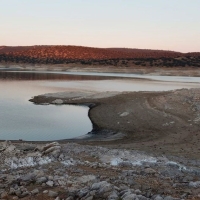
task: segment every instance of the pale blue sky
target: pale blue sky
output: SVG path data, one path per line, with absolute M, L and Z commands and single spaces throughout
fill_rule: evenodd
M 185 52 L 194 51 L 200 51 L 200 0 L 0 0 L 0 45 L 73 45 L 103 47 L 121 47 L 136 48 L 173 50 Z

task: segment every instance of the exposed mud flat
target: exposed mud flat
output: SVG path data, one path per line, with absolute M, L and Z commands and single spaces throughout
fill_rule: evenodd
M 200 155 L 199 143 L 200 137 L 199 131 L 200 125 L 200 89 L 182 89 L 178 90 L 165 92 L 140 92 L 106 93 L 82 94 L 73 96 L 72 93 L 64 93 L 41 95 L 33 98 L 31 101 L 41 104 L 45 103 L 55 103 L 55 99 L 60 99 L 62 104 L 82 104 L 90 106 L 89 116 L 94 126 L 93 133 L 101 134 L 103 132 L 122 133 L 127 135 L 120 140 L 103 142 L 99 141 L 82 141 L 82 143 L 87 143 L 93 145 L 102 145 L 117 148 L 125 148 L 145 151 L 160 155 L 166 154 L 171 155 L 182 156 L 190 158 L 195 158 L 199 159 Z

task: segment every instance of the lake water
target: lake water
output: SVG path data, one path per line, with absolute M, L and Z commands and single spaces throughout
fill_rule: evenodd
M 52 105 L 45 106 L 39 105 L 35 105 L 28 101 L 32 96 L 40 94 L 65 91 L 65 89 L 44 86 L 45 80 L 39 80 L 35 79 L 27 80 L 28 76 L 21 76 L 19 81 L 19 74 L 5 77 L 5 72 L 3 79 L 1 72 L 0 75 L 0 135 L 0 140 L 16 140 L 21 139 L 29 141 L 45 141 L 58 140 L 78 137 L 84 135 L 92 130 L 92 125 L 90 119 L 86 116 L 88 116 L 88 107 L 67 105 L 60 106 Z M 24 78 L 22 81 L 22 77 Z
M 88 117 L 88 107 L 65 105 L 60 106 L 52 105 L 45 106 L 43 105 L 35 105 L 28 101 L 31 97 L 41 94 L 59 92 L 70 90 L 89 91 L 87 90 L 102 91 L 154 91 L 169 90 L 183 88 L 199 87 L 200 78 L 196 77 L 163 77 L 165 81 L 159 81 L 162 77 L 149 77 L 140 75 L 129 74 L 95 73 L 78 73 L 56 72 L 22 72 L 0 71 L 0 140 L 16 140 L 21 139 L 29 141 L 48 141 L 66 139 L 78 137 L 84 135 L 92 130 L 92 124 Z M 155 79 L 155 81 L 146 80 L 141 78 Z

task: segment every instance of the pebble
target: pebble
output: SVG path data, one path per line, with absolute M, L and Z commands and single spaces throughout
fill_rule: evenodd
M 47 181 L 46 184 L 48 186 L 53 187 L 54 183 L 53 181 Z
M 1 199 L 8 199 L 8 193 L 7 192 L 3 192 L 2 194 L 1 192 Z
M 58 193 L 54 191 L 50 190 L 48 192 L 48 196 L 50 197 L 54 197 L 54 198 L 58 196 Z
M 41 184 L 47 182 L 47 178 L 45 177 L 41 177 L 36 179 L 36 183 Z
M 62 199 L 57 191 L 65 191 L 68 196 L 65 199 L 71 200 L 77 197 L 83 200 L 90 200 L 102 198 L 110 200 L 120 199 L 127 200 L 131 199 L 142 200 L 152 199 L 153 200 L 175 200 L 174 195 L 179 195 L 179 198 L 195 197 L 200 185 L 200 169 L 198 169 L 200 162 L 194 161 L 195 169 L 186 170 L 182 168 L 180 170 L 180 165 L 176 162 L 166 163 L 170 160 L 164 157 L 155 158 L 151 157 L 151 159 L 157 159 L 152 163 L 147 161 L 149 157 L 145 154 L 140 153 L 133 151 L 113 149 L 69 143 L 62 146 L 57 142 L 53 142 L 45 145 L 39 145 L 33 150 L 33 144 L 30 148 L 26 147 L 20 149 L 28 149 L 20 153 L 16 146 L 8 149 L 5 153 L 0 153 L 1 158 L 5 161 L 0 163 L 0 194 L 1 199 L 6 198 L 18 199 L 28 196 L 33 196 L 41 193 L 57 200 Z M 143 163 L 134 165 L 131 159 L 142 159 L 146 161 Z M 45 189 L 50 186 L 52 190 L 47 190 L 41 191 L 42 186 Z M 121 158 L 118 160 L 111 160 L 117 156 Z M 19 164 L 25 163 L 26 159 L 26 165 L 19 167 Z M 35 165 L 26 166 L 29 162 Z M 157 195 L 153 192 L 156 187 Z M 58 153 L 58 158 L 53 152 Z M 17 167 L 14 169 L 10 166 Z M 12 158 L 12 162 L 8 159 Z M 89 162 L 86 158 L 90 158 Z M 29 192 L 28 188 L 32 188 Z M 8 146 L 12 143 L 7 143 Z M 58 148 L 59 152 L 54 147 Z M 172 196 L 162 195 L 167 194 Z
M 39 193 L 39 191 L 36 187 L 36 189 L 32 190 L 31 193 L 33 195 L 35 195 Z

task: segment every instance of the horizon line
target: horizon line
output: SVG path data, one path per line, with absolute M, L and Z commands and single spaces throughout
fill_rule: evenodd
M 146 48 L 148 49 L 142 48 L 138 48 L 122 47 L 103 47 L 91 46 L 75 45 L 59 45 L 61 44 L 56 45 L 52 45 L 48 44 L 49 45 L 43 45 L 45 44 L 40 45 L 36 44 L 38 45 L 0 45 L 0 47 L 27 47 L 42 46 L 66 46 L 81 47 L 91 48 L 106 49 L 128 49 L 143 50 L 161 51 L 164 51 L 173 52 L 185 54 L 190 53 L 200 53 L 200 52 L 196 51 L 191 51 L 183 52 L 174 50 L 158 49 L 152 49 Z

